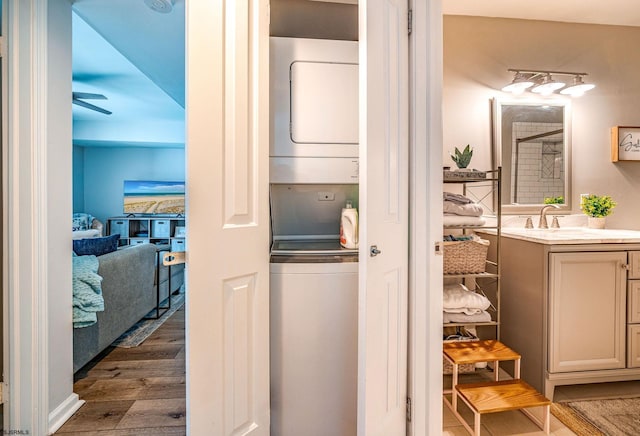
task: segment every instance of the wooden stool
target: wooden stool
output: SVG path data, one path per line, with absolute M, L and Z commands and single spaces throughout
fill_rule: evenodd
M 519 410 L 533 421 L 548 435 L 550 430 L 550 401 L 523 380 L 509 380 L 457 385 L 456 390 L 461 398 L 474 413 L 474 427 L 473 432 L 463 419 L 463 424 L 473 436 L 480 436 L 482 414 L 514 410 Z M 525 408 L 543 407 L 543 417 L 542 422 Z
M 495 340 L 483 340 L 467 342 L 452 342 L 443 344 L 443 355 L 452 365 L 452 389 L 443 393 L 451 393 L 451 402 L 444 396 L 445 402 L 470 433 L 479 436 L 481 414 L 512 410 L 520 410 L 548 434 L 550 421 L 549 414 L 551 401 L 546 398 L 525 382 L 520 379 L 520 367 L 521 355 L 500 342 Z M 458 373 L 459 365 L 479 362 L 493 362 L 494 380 L 489 382 L 482 383 L 458 384 Z M 457 411 L 457 399 L 458 395 L 474 413 L 474 429 L 471 428 Z M 514 380 L 499 381 L 499 361 L 514 361 Z M 524 408 L 537 407 L 544 407 L 542 422 Z

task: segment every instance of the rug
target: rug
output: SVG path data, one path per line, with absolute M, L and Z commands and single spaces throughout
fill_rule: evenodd
M 581 436 L 636 436 L 640 434 L 640 398 L 618 398 L 616 399 L 603 399 L 561 402 L 552 404 L 551 409 L 552 414 L 571 430 Z
M 117 347 L 126 348 L 130 348 L 139 346 L 146 339 L 177 311 L 184 305 L 185 297 L 185 293 L 178 293 L 171 296 L 171 308 L 157 319 L 145 319 L 141 320 L 118 338 L 112 345 Z M 154 309 L 145 316 L 150 317 L 156 315 L 156 310 Z M 168 306 L 166 298 L 161 304 L 162 307 Z

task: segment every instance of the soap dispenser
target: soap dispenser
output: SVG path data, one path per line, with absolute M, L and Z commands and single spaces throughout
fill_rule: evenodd
M 353 208 L 351 201 L 347 201 L 345 207 L 342 209 L 340 225 L 340 243 L 342 247 L 349 249 L 358 249 L 358 214 L 357 209 Z

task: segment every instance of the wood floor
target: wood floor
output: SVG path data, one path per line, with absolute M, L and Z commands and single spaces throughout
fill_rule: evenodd
M 185 352 L 185 315 L 184 307 L 177 311 L 140 346 L 132 348 L 112 348 L 76 374 L 74 390 L 86 403 L 57 431 L 55 435 L 102 436 L 186 435 Z

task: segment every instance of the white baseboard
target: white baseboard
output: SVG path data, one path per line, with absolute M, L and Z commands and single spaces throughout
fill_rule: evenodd
M 78 394 L 73 393 L 54 410 L 49 415 L 49 435 L 53 434 L 86 402 L 84 400 L 80 400 Z

